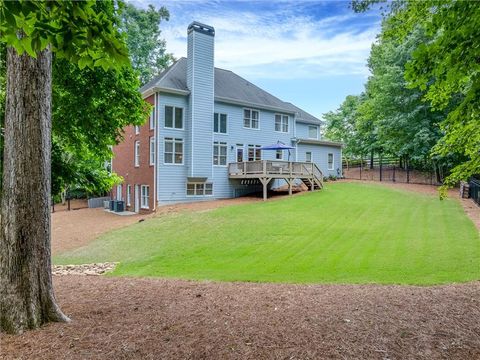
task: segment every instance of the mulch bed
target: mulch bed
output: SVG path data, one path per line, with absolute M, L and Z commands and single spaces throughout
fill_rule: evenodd
M 432 287 L 363 285 L 307 285 L 195 282 L 177 280 L 116 278 L 92 276 L 54 276 L 58 300 L 62 308 L 73 320 L 70 324 L 50 324 L 40 329 L 17 336 L 0 335 L 0 359 L 24 358 L 39 359 L 158 359 L 162 358 L 263 359 L 315 359 L 319 358 L 366 359 L 467 359 L 480 358 L 480 282 Z

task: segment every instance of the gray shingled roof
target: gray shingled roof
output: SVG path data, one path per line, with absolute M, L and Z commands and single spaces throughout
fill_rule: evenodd
M 216 101 L 227 102 L 231 102 L 270 109 L 281 110 L 291 113 L 296 113 L 298 121 L 318 124 L 322 121 L 290 103 L 285 102 L 272 95 L 231 71 L 217 68 L 215 68 L 214 78 L 215 80 L 214 88 Z M 180 58 L 179 60 L 145 85 L 139 89 L 143 93 L 154 87 L 188 92 L 186 77 L 187 69 L 187 58 Z

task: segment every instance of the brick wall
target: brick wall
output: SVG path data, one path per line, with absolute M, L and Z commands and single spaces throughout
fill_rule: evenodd
M 141 205 L 141 185 L 149 185 L 149 209 L 140 208 L 140 213 L 147 213 L 153 211 L 155 207 L 154 180 L 154 166 L 150 164 L 150 138 L 154 136 L 154 129 L 150 130 L 149 118 L 140 128 L 139 134 L 135 134 L 135 126 L 129 126 L 124 129 L 124 140 L 119 144 L 113 148 L 114 156 L 112 163 L 112 168 L 114 172 L 123 177 L 124 181 L 122 184 L 122 200 L 124 200 L 128 211 L 134 211 L 135 199 L 135 185 L 138 185 L 139 195 L 139 202 Z M 134 156 L 135 152 L 134 147 L 137 140 L 140 142 L 140 159 L 139 166 L 135 168 L 135 161 Z M 127 185 L 131 185 L 130 207 L 127 203 Z M 112 198 L 117 199 L 117 190 L 115 187 L 112 191 Z M 153 105 L 154 103 L 154 97 L 153 95 L 145 100 Z

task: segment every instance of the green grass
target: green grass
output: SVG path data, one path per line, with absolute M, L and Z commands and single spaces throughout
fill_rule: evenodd
M 403 191 L 380 186 L 354 183 L 328 183 L 326 190 L 269 202 L 227 207 L 205 212 L 184 213 L 156 218 L 105 234 L 88 246 L 55 257 L 54 262 L 58 264 L 71 264 L 110 261 L 121 262 L 112 275 L 133 276 L 150 276 L 229 281 L 291 282 L 296 283 L 375 283 L 432 284 L 467 281 L 480 279 L 480 239 L 478 231 L 466 216 L 459 202 L 453 199 L 441 201 L 435 196 Z

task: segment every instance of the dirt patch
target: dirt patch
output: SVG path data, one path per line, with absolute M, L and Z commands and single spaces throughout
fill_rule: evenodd
M 168 205 L 158 207 L 155 213 L 144 215 L 121 216 L 106 212 L 101 208 L 94 209 L 82 208 L 87 202 L 79 200 L 72 201 L 71 206 L 71 211 L 66 211 L 66 205 L 56 205 L 54 214 L 52 212 L 52 251 L 53 255 L 87 245 L 103 233 L 130 225 L 143 219 L 173 213 L 177 213 L 187 211 L 205 211 L 227 206 L 238 205 L 263 201 L 261 195 L 230 199 L 206 201 Z M 272 192 L 269 196 L 269 200 L 274 200 L 283 198 L 286 193 L 276 192 Z
M 156 359 L 160 358 L 225 359 L 305 359 L 321 358 L 364 359 L 471 359 L 480 357 L 480 282 L 433 287 L 360 285 L 301 285 L 203 282 L 76 276 L 54 277 L 58 300 L 62 308 L 73 320 L 70 324 L 50 324 L 40 329 L 17 336 L 0 335 L 0 359 L 18 359 Z
M 67 211 L 56 211 L 52 215 L 52 254 L 54 255 L 59 253 L 86 245 L 102 234 L 111 230 L 127 226 L 147 217 L 146 215 L 121 216 L 106 212 L 102 208 L 90 209 L 83 209 Z

